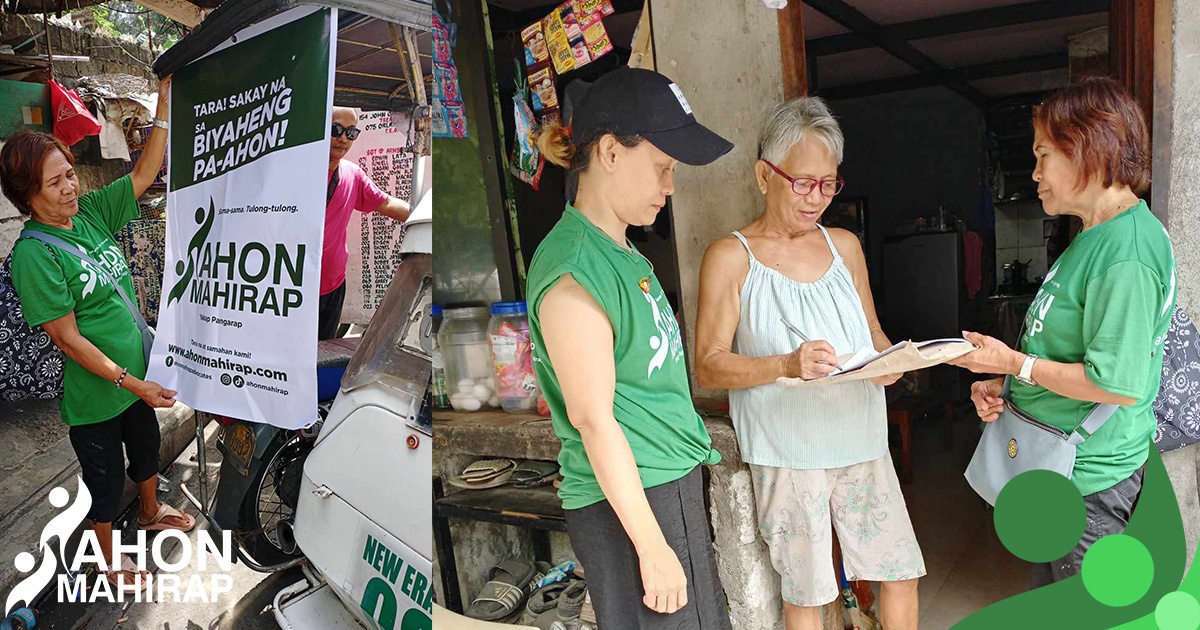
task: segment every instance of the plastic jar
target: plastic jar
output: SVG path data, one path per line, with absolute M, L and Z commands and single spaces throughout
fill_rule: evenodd
M 501 407 L 508 413 L 528 413 L 536 410 L 539 393 L 532 362 L 532 354 L 526 302 L 494 302 L 490 308 L 491 316 L 488 329 L 491 347 L 491 358 L 496 380 L 496 391 Z
M 451 407 L 447 391 L 445 369 L 438 336 L 443 318 L 443 310 L 441 306 L 434 304 L 431 308 L 432 324 L 433 328 L 431 362 L 432 366 L 432 394 L 435 407 L 443 409 Z
M 489 311 L 486 307 L 444 309 L 442 323 L 438 336 L 444 367 L 447 391 L 451 406 L 457 411 L 474 411 L 488 407 L 499 407 L 499 402 L 495 395 L 494 377 L 487 329 L 488 325 Z

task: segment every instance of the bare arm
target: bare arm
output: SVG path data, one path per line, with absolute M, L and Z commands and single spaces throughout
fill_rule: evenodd
M 1086 374 L 1086 366 L 1081 363 L 1065 363 L 1039 358 L 1034 365 L 1032 376 L 1037 384 L 1061 396 L 1075 400 L 1129 406 L 1137 403 L 1137 399 L 1112 393 L 1096 385 Z M 980 373 L 1018 375 L 1027 355 L 1010 348 L 1001 341 L 992 337 L 972 332 L 964 332 L 965 337 L 980 348 L 950 363 Z
M 166 148 L 168 132 L 164 129 L 154 126 L 140 156 L 131 173 L 134 197 L 139 198 L 153 182 L 162 166 Z M 166 121 L 169 117 L 170 76 L 159 82 L 158 99 L 156 118 Z
M 702 262 L 696 335 L 697 379 L 701 387 L 727 389 L 745 389 L 774 382 L 779 377 L 819 378 L 833 371 L 836 359 L 832 346 L 822 340 L 806 343 L 791 354 L 760 357 L 749 357 L 732 352 L 732 343 L 740 318 L 740 294 L 742 283 L 749 268 L 749 261 L 740 244 L 730 236 L 714 243 L 708 248 Z
M 74 313 L 73 312 L 41 325 L 58 348 L 74 361 L 89 371 L 112 383 L 120 377 L 124 368 L 116 364 L 93 344 L 79 333 Z M 170 407 L 174 405 L 176 392 L 165 389 L 155 383 L 139 379 L 127 374 L 122 383 L 122 387 L 137 395 L 153 407 Z
M 861 244 L 857 237 L 851 232 L 836 228 L 830 228 L 829 232 L 840 252 L 844 252 L 844 258 L 864 311 L 872 340 L 873 348 L 877 351 L 885 350 L 893 345 L 882 329 L 873 300 L 873 294 L 870 287 L 868 270 Z M 902 377 L 904 373 L 898 373 L 869 379 L 877 384 L 885 386 L 893 384 Z
M 668 613 L 670 599 L 676 609 L 686 604 L 686 580 L 677 558 L 667 542 L 646 498 L 632 450 L 613 413 L 615 373 L 612 327 L 607 315 L 589 293 L 568 274 L 563 276 L 547 293 L 538 309 L 545 346 L 561 387 L 569 420 L 578 431 L 600 487 L 619 519 L 641 560 L 643 581 L 646 588 L 646 606 Z
M 374 210 L 399 222 L 403 222 L 407 220 L 410 215 L 411 211 L 409 204 L 395 197 L 387 196 L 389 197 Z

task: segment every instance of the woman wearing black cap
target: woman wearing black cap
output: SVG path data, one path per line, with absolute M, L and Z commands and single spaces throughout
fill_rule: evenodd
M 625 68 L 607 74 L 589 88 L 575 109 L 571 131 L 548 125 L 537 141 L 549 161 L 569 169 L 568 189 L 576 191 L 558 223 L 536 250 L 526 286 L 536 371 L 562 445 L 559 456 L 563 480 L 560 490 L 572 544 L 585 570 L 600 629 L 730 629 L 726 600 L 717 572 L 702 495 L 700 465 L 721 459 L 692 404 L 679 328 L 651 265 L 624 236 L 628 225 L 651 225 L 674 190 L 673 175 L 676 164 L 707 165 L 733 148 L 731 144 L 699 124 L 679 87 L 656 72 Z

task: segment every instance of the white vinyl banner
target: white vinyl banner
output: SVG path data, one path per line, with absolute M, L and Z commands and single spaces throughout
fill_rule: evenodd
M 244 29 L 204 57 L 178 70 L 172 78 L 169 189 L 165 268 L 157 334 L 147 378 L 178 392 L 177 399 L 195 409 L 290 429 L 308 426 L 317 420 L 316 346 L 319 288 L 335 56 L 336 10 L 301 6 Z
M 381 301 L 400 262 L 400 246 L 405 232 L 401 223 L 379 213 L 355 213 L 347 227 L 348 258 L 345 301 L 341 322 L 367 325 Z M 367 111 L 359 114 L 358 123 L 361 133 L 344 158 L 358 165 L 383 192 L 407 202 L 411 198 L 413 154 L 408 147 L 409 117 L 400 112 Z

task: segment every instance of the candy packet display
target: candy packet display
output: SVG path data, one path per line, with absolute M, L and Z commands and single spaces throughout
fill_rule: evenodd
M 513 174 L 531 186 L 534 190 L 538 190 L 539 184 L 545 161 L 533 140 L 538 128 L 536 118 L 526 98 L 529 88 L 521 72 L 520 64 L 518 62 L 516 72 L 516 92 L 513 97 L 514 105 L 514 118 L 516 130 L 513 157 L 510 161 Z
M 542 24 L 540 21 L 529 25 L 523 29 L 521 34 L 525 52 L 525 66 L 530 67 L 545 62 L 549 59 L 549 55 L 545 35 L 542 28 Z
M 575 57 L 562 20 L 560 11 L 556 8 L 547 15 L 541 22 L 545 37 L 549 55 L 555 70 L 560 75 L 575 69 Z
M 573 0 L 568 0 L 561 5 L 557 9 L 573 53 L 575 68 L 581 68 L 592 61 L 582 31 L 579 18 L 575 12 Z
M 556 79 L 551 65 L 547 63 L 542 65 L 531 68 L 528 81 L 533 97 L 533 110 L 540 115 L 559 110 L 559 102 L 557 96 Z
M 614 14 L 614 8 L 610 0 L 574 0 L 576 13 L 581 22 L 583 22 L 597 15 L 604 17 Z
M 591 59 L 595 60 L 613 50 L 613 46 L 607 33 L 600 13 L 594 13 L 590 17 L 583 25 L 583 34 Z

